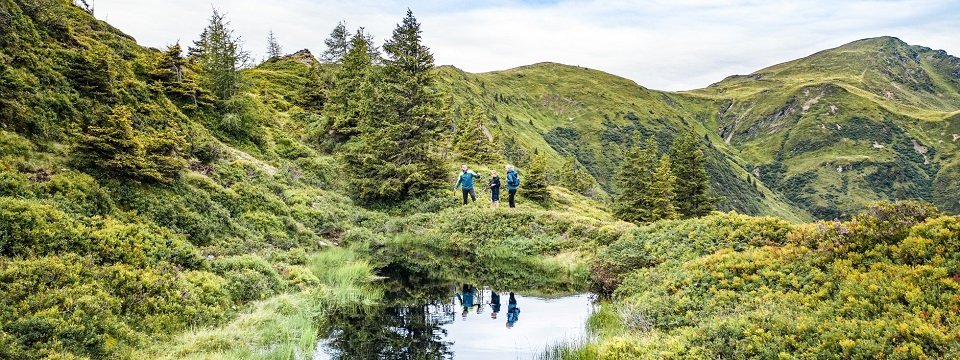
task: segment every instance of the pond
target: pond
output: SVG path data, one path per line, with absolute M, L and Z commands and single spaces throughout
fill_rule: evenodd
M 542 297 L 517 293 L 511 301 L 510 291 L 500 291 L 484 286 L 478 287 L 450 283 L 445 286 L 434 286 L 428 297 L 403 297 L 391 299 L 385 305 L 353 313 L 338 314 L 327 331 L 328 336 L 317 343 L 313 360 L 335 359 L 533 359 L 549 345 L 585 337 L 585 322 L 595 308 L 592 294 L 580 294 L 555 297 Z M 495 305 L 499 296 L 499 312 Z

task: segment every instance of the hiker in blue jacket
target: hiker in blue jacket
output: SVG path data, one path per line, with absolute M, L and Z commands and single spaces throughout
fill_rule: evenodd
M 461 172 L 455 185 L 453 190 L 461 189 L 463 198 L 463 204 L 468 205 L 468 195 L 475 203 L 476 197 L 474 189 L 474 179 L 480 179 L 480 176 L 474 172 L 469 170 L 466 164 L 461 164 Z
M 463 283 L 461 293 L 459 294 L 461 302 L 461 305 L 463 309 L 462 313 L 462 317 L 465 321 L 469 310 L 475 305 L 475 288 L 471 285 Z
M 512 165 L 507 165 L 506 168 L 506 183 L 508 192 L 508 196 L 509 208 L 515 208 L 515 197 L 518 188 L 520 184 L 520 180 L 518 175 L 516 171 Z

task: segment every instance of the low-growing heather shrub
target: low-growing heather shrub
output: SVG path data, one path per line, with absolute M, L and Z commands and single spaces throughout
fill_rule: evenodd
M 614 290 L 625 275 L 633 271 L 658 265 L 667 262 L 676 263 L 702 256 L 721 249 L 731 249 L 739 251 L 758 246 L 783 244 L 792 226 L 785 221 L 767 217 L 755 217 L 731 213 L 718 213 L 698 219 L 661 221 L 635 229 L 630 233 L 624 235 L 600 251 L 591 268 L 591 276 L 598 291 L 609 294 Z
M 626 323 L 640 313 L 653 329 L 648 336 L 638 332 L 626 338 L 632 345 L 623 348 L 635 358 L 685 358 L 704 359 L 723 358 L 746 359 L 792 358 L 953 358 L 960 354 L 960 312 L 960 282 L 957 271 L 957 249 L 960 221 L 955 217 L 937 217 L 936 210 L 922 203 L 877 204 L 847 222 L 826 222 L 797 226 L 782 243 L 761 241 L 762 237 L 747 236 L 744 251 L 727 245 L 711 253 L 676 262 L 650 263 L 649 259 L 621 257 L 637 267 L 627 273 L 613 294 L 614 306 L 623 309 L 621 322 Z M 585 345 L 587 349 L 604 349 L 624 340 L 612 338 Z M 623 251 L 614 242 L 607 251 Z
M 216 260 L 212 264 L 212 270 L 226 280 L 225 288 L 236 303 L 243 303 L 254 300 L 259 300 L 283 291 L 285 283 L 283 279 L 271 265 L 261 257 L 254 255 L 241 255 Z

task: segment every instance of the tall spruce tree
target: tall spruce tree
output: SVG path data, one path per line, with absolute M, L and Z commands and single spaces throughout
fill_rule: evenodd
M 324 42 L 327 48 L 321 55 L 321 60 L 327 63 L 339 63 L 348 51 L 350 46 L 351 40 L 349 32 L 346 27 L 345 23 L 341 20 L 331 32 L 328 38 Z
M 351 184 L 359 198 L 369 201 L 397 201 L 423 192 L 443 182 L 443 172 L 439 151 L 444 143 L 444 128 L 449 122 L 449 115 L 441 96 L 435 87 L 434 61 L 429 49 L 421 43 L 421 28 L 410 10 L 394 31 L 392 38 L 383 46 L 387 56 L 384 62 L 372 115 L 363 117 L 358 125 L 358 134 L 344 146 L 343 156 L 353 175 Z
M 650 195 L 650 188 L 654 181 L 654 170 L 651 165 L 656 162 L 657 148 L 656 139 L 652 136 L 647 139 L 645 146 L 633 146 L 627 150 L 624 163 L 616 174 L 615 181 L 615 187 L 616 193 L 613 206 L 614 214 L 622 220 L 637 223 L 643 223 L 653 221 L 654 217 L 652 214 L 653 200 Z M 633 144 L 639 144 L 638 140 Z
M 337 70 L 333 86 L 329 92 L 322 112 L 327 119 L 327 132 L 336 143 L 341 143 L 347 141 L 359 131 L 358 126 L 364 118 L 372 115 L 375 92 L 374 85 L 374 69 L 368 54 L 366 40 L 361 29 L 352 37 L 350 49 L 342 60 L 342 65 Z
M 528 199 L 542 203 L 547 203 L 550 199 L 550 194 L 548 188 L 548 171 L 546 161 L 546 157 L 541 153 L 536 153 L 533 158 L 529 167 L 523 172 L 524 177 L 521 194 Z
M 190 54 L 194 56 L 194 60 L 198 63 L 203 80 L 202 85 L 221 100 L 226 100 L 236 94 L 239 82 L 239 69 L 249 61 L 249 54 L 242 49 L 240 37 L 234 36 L 233 30 L 228 28 L 229 23 L 218 10 L 214 9 L 208 25 L 190 50 Z
M 716 203 L 719 199 L 710 195 L 710 179 L 705 167 L 705 160 L 703 151 L 700 146 L 699 138 L 692 133 L 686 133 L 677 137 L 671 145 L 671 156 L 673 173 L 676 177 L 676 184 L 675 188 L 677 212 L 684 218 L 700 217 L 708 214 L 716 209 Z
M 279 58 L 282 54 L 282 49 L 273 31 L 270 30 L 267 41 L 267 53 L 268 59 Z
M 648 190 L 649 198 L 651 200 L 650 207 L 650 219 L 647 221 L 653 221 L 665 219 L 674 219 L 678 216 L 676 208 L 674 204 L 675 199 L 674 186 L 676 178 L 673 174 L 671 164 L 670 155 L 664 154 L 660 158 L 656 169 L 653 176 L 653 180 Z

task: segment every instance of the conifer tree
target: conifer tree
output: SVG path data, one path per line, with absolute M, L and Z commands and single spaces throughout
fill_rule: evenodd
M 234 35 L 233 30 L 228 28 L 229 23 L 219 11 L 214 9 L 208 25 L 190 51 L 198 65 L 203 78 L 203 86 L 221 100 L 226 100 L 236 94 L 239 82 L 239 69 L 246 64 L 249 59 L 249 54 L 242 49 L 240 38 Z
M 272 30 L 270 30 L 267 41 L 268 41 L 267 46 L 267 53 L 268 59 L 279 58 L 282 54 L 282 49 Z
M 625 157 L 625 161 L 616 175 L 615 180 L 616 193 L 613 206 L 614 214 L 622 220 L 637 223 L 652 222 L 654 218 L 651 212 L 653 205 L 649 190 L 654 181 L 654 172 L 651 165 L 656 162 L 657 146 L 655 138 L 651 136 L 643 147 L 635 146 L 628 149 Z M 633 144 L 639 144 L 638 140 Z
M 674 204 L 675 199 L 674 186 L 676 178 L 673 174 L 671 167 L 671 160 L 669 155 L 665 154 L 660 157 L 658 165 L 653 175 L 653 180 L 648 191 L 650 202 L 650 219 L 647 221 L 653 221 L 665 219 L 674 219 L 678 216 L 676 208 Z
M 584 194 L 592 188 L 593 184 L 591 176 L 577 159 L 573 156 L 566 156 L 559 173 L 559 180 L 562 185 L 568 189 L 578 193 Z
M 676 204 L 677 210 L 682 217 L 687 218 L 704 216 L 716 209 L 716 203 L 719 199 L 710 195 L 709 176 L 705 168 L 705 161 L 704 154 L 700 146 L 699 138 L 691 133 L 685 133 L 676 138 L 671 146 L 671 156 L 673 173 L 676 177 Z
M 374 88 L 374 76 L 372 64 L 368 55 L 366 39 L 360 30 L 351 39 L 350 51 L 342 58 L 342 65 L 337 69 L 337 73 L 323 110 L 328 122 L 327 130 L 335 142 L 342 143 L 357 134 L 359 125 L 362 119 L 372 115 L 373 105 L 375 93 Z
M 496 148 L 494 140 L 488 137 L 484 131 L 483 122 L 484 118 L 480 110 L 474 107 L 470 111 L 463 115 L 458 124 L 454 139 L 453 147 L 464 161 L 482 163 L 492 163 L 503 158 Z
M 503 156 L 506 158 L 507 162 L 515 165 L 519 167 L 524 167 L 528 166 L 531 160 L 531 157 L 523 147 L 517 142 L 515 137 L 511 136 L 505 136 L 503 142 Z
M 89 126 L 79 139 L 75 154 L 80 166 L 98 171 L 108 176 L 162 182 L 169 182 L 177 178 L 186 164 L 178 155 L 178 151 L 184 144 L 184 139 L 171 131 L 155 131 L 148 136 L 138 135 L 133 126 L 133 112 L 129 107 L 121 105 L 112 109 L 112 113 L 96 124 Z
M 529 167 L 523 172 L 524 178 L 522 185 L 522 192 L 523 196 L 531 200 L 546 204 L 550 199 L 550 194 L 548 190 L 548 178 L 546 160 L 545 156 L 541 153 L 536 153 L 533 158 Z
M 421 42 L 421 28 L 410 10 L 394 31 L 392 38 L 383 46 L 387 56 L 378 84 L 376 100 L 373 105 L 373 114 L 362 119 L 358 125 L 358 134 L 344 146 L 343 156 L 353 176 L 351 184 L 359 198 L 369 201 L 383 200 L 396 201 L 424 192 L 430 188 L 443 182 L 443 171 L 439 151 L 445 142 L 444 128 L 449 122 L 449 113 L 435 85 L 433 54 Z
M 153 68 L 148 73 L 151 80 L 162 85 L 165 93 L 171 98 L 188 104 L 180 104 L 186 109 L 194 110 L 201 107 L 213 105 L 215 99 L 198 84 L 195 73 L 190 68 L 188 61 L 182 55 L 182 50 L 180 44 L 174 44 L 159 54 Z
M 373 64 L 377 65 L 382 63 L 383 57 L 380 51 L 380 47 L 376 45 L 374 37 L 371 33 L 368 32 L 362 27 L 357 30 L 363 35 L 364 40 L 366 41 L 368 56 Z
M 351 40 L 350 35 L 345 24 L 342 20 L 335 27 L 331 32 L 328 38 L 324 42 L 327 48 L 322 54 L 321 57 L 322 61 L 329 63 L 339 63 L 348 51 L 350 46 Z

